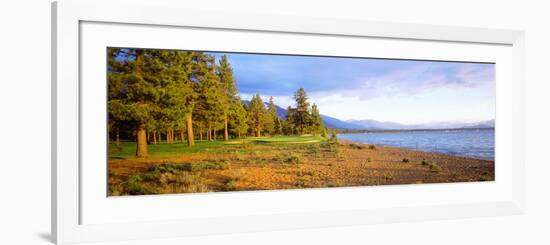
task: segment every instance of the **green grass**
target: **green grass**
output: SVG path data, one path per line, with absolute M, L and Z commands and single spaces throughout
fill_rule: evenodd
M 299 144 L 316 143 L 324 141 L 325 139 L 319 136 L 276 136 L 272 137 L 254 137 L 243 140 L 245 142 L 247 141 L 252 143 L 275 144 Z
M 290 148 L 294 149 L 313 144 L 317 144 L 327 140 L 319 136 L 276 136 L 272 137 L 253 137 L 242 139 L 235 139 L 227 141 L 220 140 L 218 141 L 196 141 L 194 146 L 190 147 L 186 144 L 176 143 L 178 144 L 152 144 L 148 145 L 148 153 L 150 158 L 171 156 L 183 154 L 188 154 L 205 152 L 210 153 L 244 153 L 250 151 L 247 146 L 250 144 L 278 147 L 279 151 L 282 147 L 282 149 Z M 135 157 L 136 146 L 135 142 L 121 142 L 119 148 L 112 143 L 110 145 L 110 159 L 130 159 Z M 257 151 L 261 149 L 256 149 L 253 151 Z M 263 150 L 269 150 L 269 148 Z

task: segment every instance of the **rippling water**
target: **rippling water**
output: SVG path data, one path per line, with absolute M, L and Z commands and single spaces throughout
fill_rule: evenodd
M 494 154 L 495 150 L 494 143 L 494 129 L 482 129 L 478 130 L 463 130 L 419 131 L 380 132 L 353 134 L 342 134 L 338 136 L 339 139 L 357 142 L 396 147 L 423 151 L 441 153 L 490 160 L 494 160 Z

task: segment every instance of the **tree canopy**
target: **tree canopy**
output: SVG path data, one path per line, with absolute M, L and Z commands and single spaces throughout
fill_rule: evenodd
M 185 139 L 189 146 L 194 146 L 195 136 L 202 140 L 216 140 L 223 136 L 224 140 L 251 135 L 259 136 L 266 135 L 323 134 L 325 130 L 319 110 L 315 102 L 311 107 L 305 90 L 301 88 L 294 93 L 295 108 L 288 106 L 286 118 L 279 117 L 274 99 L 270 97 L 267 107 L 259 94 L 254 95 L 249 104 L 241 100 L 232 67 L 226 55 L 220 56 L 217 63 L 215 56 L 201 52 L 170 50 L 135 49 L 129 48 L 107 48 L 108 62 L 107 72 L 108 80 L 108 123 L 110 138 L 114 135 L 118 144 L 120 131 L 126 139 L 136 140 L 136 157 L 147 157 L 147 144 L 160 142 L 175 143 L 178 135 L 182 143 Z

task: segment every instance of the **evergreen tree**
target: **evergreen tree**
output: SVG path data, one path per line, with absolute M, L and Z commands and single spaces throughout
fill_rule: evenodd
M 273 97 L 270 97 L 268 107 L 268 112 L 265 127 L 265 129 L 268 133 L 272 135 L 276 134 L 275 129 L 275 125 L 278 118 L 276 110 L 276 106 L 273 100 Z
M 207 140 L 215 140 L 217 131 L 223 123 L 224 116 L 224 112 L 228 110 L 228 103 L 220 103 L 220 98 L 224 98 L 225 94 L 219 78 L 215 72 L 215 61 L 213 56 L 207 55 L 199 55 L 197 58 L 197 67 L 195 77 L 197 81 L 198 101 L 200 110 L 196 111 L 203 114 L 196 116 L 205 122 L 207 132 L 206 135 Z
M 136 157 L 147 157 L 148 153 L 147 148 L 146 125 L 154 121 L 161 109 L 159 101 L 163 91 L 162 84 L 162 75 L 163 70 L 156 60 L 157 55 L 154 51 L 137 49 L 108 49 L 109 56 L 108 81 L 110 94 L 109 103 L 109 111 L 113 113 L 117 110 L 125 112 L 126 119 L 126 123 L 131 124 L 136 133 Z
M 233 102 L 236 104 L 232 106 L 233 110 L 233 113 L 231 114 L 230 123 L 230 127 L 232 132 L 236 137 L 240 139 L 247 132 L 249 128 L 248 123 L 248 113 L 246 108 L 244 104 L 240 100 Z
M 283 124 L 283 133 L 286 135 L 293 135 L 295 132 L 295 127 L 294 123 L 295 121 L 294 117 L 295 111 L 289 105 L 287 108 L 287 113 L 286 118 Z
M 256 94 L 251 100 L 251 102 L 249 110 L 249 122 L 251 127 L 254 131 L 254 132 L 257 138 L 261 136 L 261 132 L 265 129 L 267 114 L 266 108 L 260 96 L 261 95 Z
M 161 109 L 162 118 L 165 122 L 167 134 L 167 143 L 175 143 L 175 133 L 174 128 L 187 128 L 190 132 L 191 137 L 193 137 L 192 127 L 187 127 L 188 121 L 194 108 L 196 97 L 194 90 L 194 84 L 191 78 L 193 66 L 192 60 L 193 56 L 192 52 L 187 52 L 168 50 L 157 50 L 158 60 L 160 63 L 162 88 L 164 89 L 160 98 Z M 193 145 L 194 143 L 192 139 L 188 139 L 188 144 Z
M 127 113 L 125 105 L 125 94 L 122 92 L 125 88 L 125 82 L 127 78 L 128 68 L 126 64 L 120 60 L 123 58 L 118 56 L 122 54 L 121 49 L 117 48 L 110 48 L 108 51 L 108 79 L 109 83 L 108 90 L 108 116 L 109 118 L 108 129 L 110 133 L 114 128 L 115 132 L 115 142 L 118 147 L 120 143 L 120 128 L 124 122 L 129 119 Z
M 223 94 L 219 99 L 219 103 L 223 104 L 221 109 L 225 111 L 223 111 L 224 140 L 229 140 L 228 131 L 228 122 L 231 112 L 234 112 L 240 109 L 233 106 L 240 106 L 240 102 L 236 104 L 236 100 L 240 100 L 237 94 L 238 93 L 233 74 L 233 71 L 229 62 L 226 55 L 223 55 L 220 59 L 219 64 L 220 65 L 216 67 L 219 78 L 222 86 Z
M 147 143 L 159 143 L 163 140 L 170 144 L 185 138 L 191 147 L 194 143 L 194 126 L 197 130 L 200 139 L 215 140 L 223 131 L 223 138 L 228 141 L 229 133 L 239 138 L 250 130 L 250 135 L 261 136 L 264 132 L 273 135 L 284 134 L 288 135 L 309 133 L 318 134 L 326 134 L 321 115 L 315 102 L 310 108 L 305 90 L 301 88 L 295 92 L 296 108 L 288 107 L 287 115 L 284 121 L 277 116 L 277 108 L 271 96 L 267 109 L 260 95 L 253 96 L 250 105 L 241 102 L 231 66 L 226 55 L 221 57 L 217 66 L 215 56 L 198 52 L 163 50 L 150 50 L 123 48 L 108 48 L 108 89 L 109 137 L 114 137 L 118 145 L 120 132 L 121 128 L 126 137 L 136 135 L 136 157 L 147 157 Z
M 306 130 L 306 129 L 310 124 L 311 118 L 309 110 L 309 105 L 308 98 L 304 89 L 300 88 L 299 90 L 295 92 L 294 97 L 294 98 L 296 102 L 296 114 L 294 119 L 296 128 L 297 128 L 299 134 L 304 134 Z
M 273 133 L 274 135 L 278 135 L 283 134 L 283 121 L 278 117 L 276 117 L 274 125 L 274 129 Z
M 325 130 L 323 120 L 319 112 L 317 105 L 314 102 L 311 109 L 311 121 L 312 125 L 311 126 L 312 132 L 313 134 L 317 134 L 324 135 L 323 131 Z

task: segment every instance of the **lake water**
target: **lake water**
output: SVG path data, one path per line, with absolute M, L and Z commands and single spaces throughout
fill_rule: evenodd
M 363 143 L 403 148 L 431 152 L 470 157 L 479 159 L 494 160 L 494 138 L 494 130 L 490 129 L 485 129 L 481 130 L 463 130 L 419 131 L 380 132 L 353 134 L 344 134 L 338 135 L 339 139 Z

